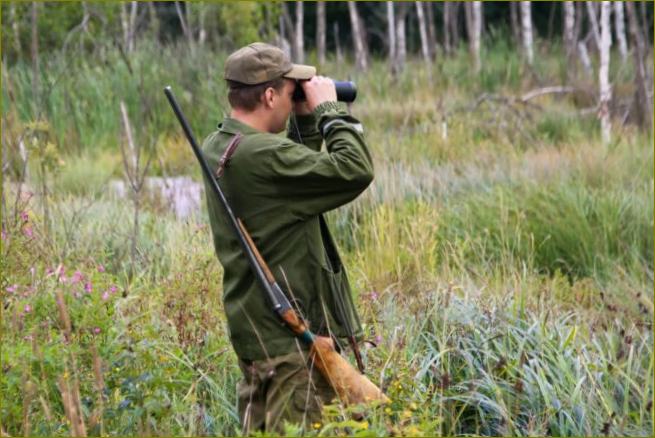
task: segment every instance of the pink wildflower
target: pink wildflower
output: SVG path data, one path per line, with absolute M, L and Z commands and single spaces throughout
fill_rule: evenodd
M 112 293 L 112 294 L 116 292 L 117 291 L 117 287 L 115 285 L 111 285 L 109 289 L 110 293 Z
M 6 240 L 7 238 L 7 234 L 5 230 L 3 229 L 1 232 L 1 238 L 2 240 Z
M 54 269 L 52 267 L 48 267 L 47 269 L 46 267 L 46 275 L 50 275 L 54 273 Z
M 108 300 L 110 296 L 108 291 L 105 291 L 102 295 L 102 299 L 103 301 L 107 301 Z
M 30 305 L 28 304 L 26 304 L 24 308 L 24 313 L 30 313 L 32 309 Z
M 33 237 L 33 230 L 31 226 L 26 226 L 23 228 L 23 232 L 26 237 L 31 238 Z
M 13 284 L 15 285 L 9 286 L 6 289 L 6 291 L 9 293 L 13 293 L 15 292 L 17 288 L 17 284 Z
M 84 288 L 85 292 L 90 293 L 92 290 L 92 283 L 90 282 L 86 282 L 84 286 Z
M 73 275 L 70 279 L 70 283 L 73 284 L 74 284 L 78 283 L 84 279 L 84 275 L 79 271 L 75 271 Z
M 105 269 L 103 265 L 101 263 L 99 266 L 98 264 L 97 271 L 101 273 L 105 272 Z
M 378 345 L 382 343 L 383 339 L 384 338 L 380 335 L 376 335 L 375 340 L 376 344 L 378 344 Z
M 376 300 L 378 299 L 378 293 L 375 291 L 371 291 L 370 294 L 370 298 L 375 301 Z
M 27 222 L 29 220 L 29 216 L 27 212 L 25 211 L 21 211 L 20 216 L 21 220 L 24 220 L 22 221 Z
M 94 327 L 93 329 L 93 333 L 95 334 L 99 334 L 101 333 L 101 329 L 98 327 Z

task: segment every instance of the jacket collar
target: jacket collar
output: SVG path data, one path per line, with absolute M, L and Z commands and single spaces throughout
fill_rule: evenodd
M 240 133 L 244 135 L 251 134 L 261 134 L 262 132 L 236 119 L 230 117 L 226 117 L 218 126 L 219 131 L 230 134 L 235 134 Z

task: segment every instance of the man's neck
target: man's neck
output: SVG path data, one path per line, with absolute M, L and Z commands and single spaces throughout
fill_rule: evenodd
M 261 115 L 258 111 L 248 112 L 236 109 L 233 109 L 230 114 L 230 117 L 255 129 L 262 132 L 269 132 L 268 124 L 266 118 Z

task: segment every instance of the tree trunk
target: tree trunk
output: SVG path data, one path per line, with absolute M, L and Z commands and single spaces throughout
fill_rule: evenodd
M 338 22 L 334 21 L 334 32 L 335 46 L 337 62 L 339 64 L 343 63 L 343 55 L 340 43 L 340 34 Z
M 149 19 L 150 25 L 153 33 L 156 39 L 159 40 L 160 30 L 160 21 L 154 3 L 148 1 L 147 6 L 148 4 Z
M 134 50 L 135 46 L 136 19 L 137 15 L 138 5 L 138 1 L 131 1 L 131 7 L 129 23 L 129 28 L 128 51 L 130 52 Z
M 475 74 L 479 73 L 481 68 L 480 55 L 481 20 L 481 1 L 465 2 L 465 12 L 467 24 L 467 29 L 469 41 L 469 49 L 473 64 L 473 69 Z
M 574 26 L 575 28 L 575 9 L 574 2 L 570 1 L 565 1 L 563 9 L 564 14 L 564 38 L 565 48 L 567 60 L 570 62 L 572 55 L 575 51 Z
M 326 6 L 324 1 L 318 1 L 317 4 L 317 36 L 316 34 L 318 62 L 320 66 L 321 65 L 325 64 L 326 30 L 326 17 L 325 8 Z
M 591 61 L 587 47 L 585 41 L 578 41 L 578 49 L 580 61 L 584 68 L 587 76 L 591 76 L 593 72 Z
M 531 17 L 531 1 L 520 1 L 521 12 L 522 34 L 524 56 L 529 66 L 532 66 L 534 57 L 533 52 L 532 20 Z
M 431 72 L 431 62 L 428 41 L 427 28 L 425 20 L 424 11 L 422 2 L 416 1 L 415 2 L 418 20 L 422 55 L 428 69 L 428 72 Z
M 396 36 L 395 23 L 394 4 L 391 0 L 386 2 L 387 18 L 387 23 L 388 45 L 388 57 L 389 63 L 393 71 L 393 66 L 395 62 L 396 54 Z
M 451 33 L 451 42 L 454 50 L 458 50 L 460 38 L 459 14 L 459 10 L 462 2 L 454 2 L 450 9 L 451 17 L 450 15 Z
M 431 61 L 435 61 L 437 53 L 436 32 L 434 14 L 433 6 L 433 2 L 424 2 L 424 7 L 426 19 L 428 27 L 428 47 Z
M 512 34 L 514 41 L 517 46 L 522 43 L 521 34 L 521 30 L 519 16 L 519 3 L 513 1 L 509 1 L 510 9 L 510 18 Z
M 611 88 L 609 80 L 610 47 L 611 45 L 611 31 L 610 26 L 611 2 L 603 0 L 601 8 L 601 41 L 600 50 L 599 83 L 599 116 L 601 124 L 601 136 L 604 145 L 610 143 L 610 136 L 611 124 L 609 106 L 611 98 Z
M 202 46 L 206 42 L 207 36 L 206 23 L 207 7 L 207 3 L 199 3 L 198 5 L 199 9 L 198 14 L 199 14 L 198 21 L 199 19 L 198 25 L 199 29 L 198 30 L 198 43 Z
M 635 62 L 635 102 L 637 119 L 641 127 L 651 132 L 653 120 L 653 90 L 649 88 L 652 83 L 652 79 L 648 71 L 645 63 L 648 56 L 644 39 L 644 36 L 640 27 L 635 6 L 633 2 L 628 1 L 625 4 L 630 34 Z
M 19 20 L 17 19 L 16 8 L 16 3 L 14 2 L 9 3 L 10 13 L 10 20 L 12 23 L 13 42 L 14 48 L 16 52 L 17 57 L 21 56 L 22 49 L 20 39 L 20 33 Z
M 447 1 L 443 3 L 443 11 L 442 15 L 443 19 L 443 32 L 444 50 L 447 56 L 451 54 L 450 28 L 450 13 L 451 3 Z
M 618 1 L 613 3 L 614 7 L 615 15 L 615 32 L 620 54 L 623 62 L 627 61 L 628 52 L 627 43 L 625 34 L 624 17 L 624 13 L 623 2 Z
M 296 1 L 295 16 L 295 34 L 294 47 L 295 55 L 294 62 L 300 63 L 304 63 L 304 34 L 303 30 L 304 24 L 304 6 L 302 1 Z
M 406 23 L 407 3 L 399 3 L 396 13 L 396 22 L 395 26 L 396 32 L 396 58 L 394 64 L 394 72 L 398 73 L 404 70 L 407 52 L 406 41 Z
M 366 46 L 364 40 L 364 33 L 355 2 L 350 0 L 348 3 L 349 14 L 351 23 L 355 52 L 356 64 L 359 71 L 366 71 L 368 67 L 368 63 L 366 50 Z
M 31 15 L 31 47 L 32 69 L 32 88 L 33 100 L 37 109 L 40 107 L 40 90 L 39 71 L 38 34 L 38 8 L 39 6 L 37 2 L 32 2 Z
M 595 46 L 597 50 L 600 50 L 600 44 L 601 46 L 600 37 L 600 32 L 598 22 L 596 7 L 595 2 L 587 1 L 585 3 L 587 10 L 590 25 L 590 29 L 592 33 Z

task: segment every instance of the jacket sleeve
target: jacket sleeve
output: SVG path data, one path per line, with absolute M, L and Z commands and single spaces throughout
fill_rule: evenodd
M 333 209 L 352 201 L 369 186 L 373 179 L 373 165 L 371 156 L 364 139 L 360 123 L 346 112 L 343 104 L 332 102 L 325 102 L 317 107 L 314 112 L 318 122 L 317 126 L 325 140 L 326 150 L 318 151 L 289 140 L 285 140 L 271 149 L 265 177 L 269 180 L 278 197 L 288 204 L 292 213 L 303 218 L 319 214 Z
M 292 114 L 289 121 L 287 131 L 287 138 L 296 143 L 302 144 L 315 151 L 320 151 L 323 142 L 323 138 L 318 129 L 316 116 L 313 114 L 301 115 Z

